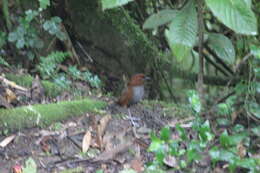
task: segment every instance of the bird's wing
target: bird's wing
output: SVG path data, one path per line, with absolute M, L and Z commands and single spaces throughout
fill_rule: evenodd
M 132 98 L 133 94 L 133 89 L 130 87 L 126 88 L 128 89 L 123 90 L 122 94 L 121 95 L 121 96 L 117 102 L 119 105 L 123 106 L 127 106 Z

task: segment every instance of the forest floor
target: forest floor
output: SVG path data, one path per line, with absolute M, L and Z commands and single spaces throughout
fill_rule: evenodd
M 4 147 L 0 147 L 0 173 L 7 173 L 13 170 L 15 173 L 19 173 L 19 169 L 23 166 L 23 173 L 28 173 L 24 170 L 31 172 L 37 168 L 37 173 L 56 172 L 71 172 L 76 173 L 85 172 L 95 172 L 98 170 L 102 170 L 107 173 L 115 173 L 121 170 L 132 169 L 138 172 L 142 172 L 146 163 L 153 160 L 153 154 L 147 151 L 150 143 L 150 133 L 153 132 L 157 133 L 164 125 L 173 126 L 177 123 L 188 123 L 189 117 L 187 121 L 179 120 L 189 114 L 182 115 L 176 107 L 167 106 L 160 102 L 151 102 L 145 101 L 141 104 L 133 105 L 129 109 L 120 107 L 114 104 L 112 99 L 107 97 L 102 97 L 101 99 L 111 103 L 106 108 L 95 113 L 87 113 L 79 117 L 77 116 L 61 122 L 56 122 L 45 128 L 33 128 L 25 129 L 7 136 L 0 136 L 0 143 L 5 144 Z

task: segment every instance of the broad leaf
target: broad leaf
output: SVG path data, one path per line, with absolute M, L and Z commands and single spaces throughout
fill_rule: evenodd
M 134 1 L 132 0 L 101 0 L 102 4 L 102 6 L 103 10 L 112 8 L 124 5 L 131 1 Z
M 143 26 L 144 29 L 153 29 L 157 28 L 157 27 L 168 23 L 172 21 L 176 15 L 177 13 L 177 11 L 176 10 L 172 10 L 166 9 L 167 10 L 162 10 L 157 13 L 154 14 L 149 17 L 145 22 Z
M 208 44 L 209 46 L 219 57 L 220 58 L 226 62 L 230 64 L 233 64 L 235 61 L 235 51 L 232 42 L 225 36 L 221 34 L 215 34 L 211 33 L 213 34 L 209 34 L 208 40 Z
M 244 0 L 206 0 L 206 2 L 208 6 L 216 17 L 223 23 L 230 28 L 236 32 L 241 34 L 252 35 L 256 35 L 257 33 L 257 23 L 256 18 L 253 12 L 250 7 L 250 2 L 248 2 Z
M 196 41 L 197 27 L 197 15 L 193 1 L 191 1 L 178 13 L 177 13 L 174 19 L 171 23 L 170 25 L 170 29 L 165 31 L 165 34 L 167 38 L 169 44 L 172 50 L 174 55 L 176 56 L 178 61 L 181 61 L 183 57 L 187 56 L 190 52 Z
M 170 138 L 170 128 L 168 127 L 163 127 L 165 128 L 161 129 L 160 134 L 161 139 L 165 141 L 168 141 Z
M 40 8 L 45 9 L 49 6 L 50 6 L 50 0 L 39 0 L 40 6 Z

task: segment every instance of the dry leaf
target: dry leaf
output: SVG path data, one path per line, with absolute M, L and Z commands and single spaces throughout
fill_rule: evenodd
M 84 136 L 83 138 L 82 145 L 82 150 L 84 153 L 88 151 L 91 141 L 92 136 L 91 138 L 91 132 L 89 131 L 87 131 Z
M 131 168 L 135 170 L 137 172 L 142 172 L 144 169 L 142 160 L 139 158 L 132 160 L 131 163 Z
M 15 164 L 17 165 L 12 166 L 12 172 L 15 173 L 22 173 L 23 171 L 22 170 L 22 166 L 19 164 Z
M 117 154 L 125 152 L 133 143 L 131 142 L 127 142 L 129 143 L 120 144 L 115 148 L 111 150 L 107 151 L 106 151 L 102 153 L 93 160 L 95 161 L 106 161 L 112 159 L 114 159 Z
M 6 98 L 0 95 L 0 108 L 2 106 L 6 108 L 12 108 L 13 106 L 9 103 L 6 101 Z
M 5 139 L 1 141 L 0 146 L 0 147 L 4 148 L 5 147 L 11 142 L 13 141 L 16 136 L 17 135 L 12 135 L 5 138 Z
M 105 129 L 108 123 L 111 119 L 111 115 L 107 115 L 105 116 L 100 119 L 98 127 L 100 131 L 100 134 L 103 136 Z
M 7 88 L 5 90 L 5 97 L 8 103 L 11 103 L 16 100 L 16 96 L 14 92 L 11 90 Z
M 237 145 L 238 155 L 241 157 L 239 158 L 244 158 L 247 152 L 246 149 L 241 142 Z
M 171 156 L 168 156 L 164 158 L 163 163 L 168 166 L 172 168 L 174 168 L 178 167 L 178 164 L 175 157 Z

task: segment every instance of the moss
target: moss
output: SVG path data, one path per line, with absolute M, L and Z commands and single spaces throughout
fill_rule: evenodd
M 194 114 L 190 106 L 186 104 L 177 104 L 170 102 L 161 101 L 155 100 L 145 100 L 141 102 L 143 103 L 143 105 L 149 109 L 151 109 L 157 106 L 158 106 L 162 107 L 162 111 L 164 115 L 171 117 L 173 116 L 176 117 L 180 117 L 180 118 L 193 116 Z
M 73 116 L 80 115 L 85 114 L 83 113 L 90 111 L 94 111 L 103 108 L 106 104 L 105 102 L 87 99 L 82 100 L 72 101 L 66 101 L 57 103 L 47 104 L 42 104 L 30 106 L 26 106 L 13 109 L 0 109 L 0 130 L 8 128 L 10 131 L 37 126 L 43 127 L 49 125 L 54 122 L 62 120 Z
M 32 86 L 32 81 L 35 79 L 31 76 L 26 74 L 27 75 L 18 75 L 10 74 L 10 73 L 5 75 L 7 79 L 12 81 L 19 85 L 24 87 L 29 88 Z M 57 96 L 62 93 L 62 92 L 66 90 L 62 88 L 51 82 L 44 80 L 42 81 L 41 81 L 43 88 L 44 86 L 45 91 L 45 95 L 48 97 L 52 97 L 52 98 Z
M 127 39 L 129 43 L 129 47 L 131 47 L 132 53 L 134 57 L 132 58 L 140 57 L 140 54 L 141 55 L 144 62 L 152 62 L 146 60 L 151 59 L 149 60 L 153 59 L 153 58 L 158 56 L 159 52 L 157 49 L 147 37 L 140 28 L 135 22 L 129 15 L 127 11 L 121 8 L 117 8 L 115 9 L 109 10 L 109 11 L 105 13 L 105 18 L 106 16 L 107 20 L 111 20 L 114 27 Z

